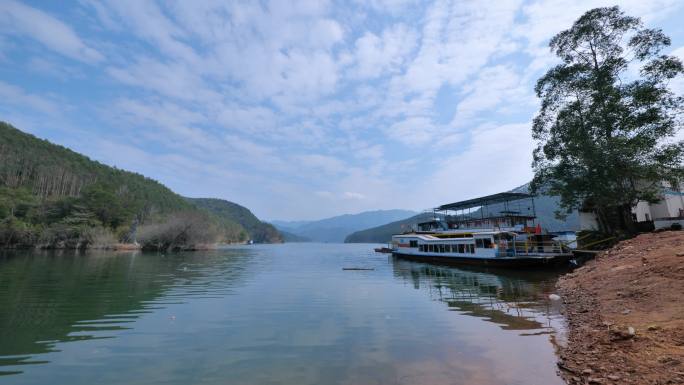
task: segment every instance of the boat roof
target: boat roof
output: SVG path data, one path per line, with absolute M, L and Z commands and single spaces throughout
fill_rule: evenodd
M 534 197 L 533 195 L 524 193 L 505 192 L 499 193 L 481 197 L 443 205 L 438 207 L 436 210 L 442 211 L 449 210 L 459 210 L 500 203 L 525 199 Z
M 460 234 L 485 235 L 492 235 L 504 233 L 515 234 L 515 231 L 503 230 L 495 230 L 473 229 L 465 229 L 461 230 L 453 230 L 437 231 L 421 232 L 421 231 L 399 234 L 393 234 L 393 236 L 401 236 L 424 235 L 437 235 Z

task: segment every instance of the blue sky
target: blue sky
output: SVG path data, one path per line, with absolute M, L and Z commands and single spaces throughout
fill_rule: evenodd
M 0 118 L 23 130 L 71 148 L 103 163 L 142 173 L 187 196 L 224 198 L 244 205 L 265 219 L 310 219 L 374 209 L 399 208 L 421 210 L 447 202 L 507 190 L 527 182 L 532 177 L 530 123 L 538 105 L 532 89 L 537 78 L 557 61 L 548 51 L 547 40 L 592 7 L 616 4 L 609 1 L 442 1 L 380 0 L 358 1 L 154 1 L 130 0 L 59 2 L 23 2 L 0 0 Z M 646 25 L 661 27 L 672 39 L 671 52 L 684 58 L 684 3 L 678 0 L 632 1 L 617 2 L 628 14 L 641 17 Z M 684 91 L 682 80 L 672 85 L 679 92 Z

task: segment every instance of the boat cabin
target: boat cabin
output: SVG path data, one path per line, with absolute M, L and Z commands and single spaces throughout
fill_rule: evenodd
M 546 264 L 550 261 L 566 261 L 571 255 L 567 248 L 548 234 L 542 234 L 541 228 L 535 224 L 536 215 L 532 195 L 521 193 L 502 193 L 440 206 L 434 210 L 434 220 L 418 223 L 417 228 L 410 232 L 393 236 L 392 241 L 393 245 L 392 250 L 395 255 L 420 259 L 441 259 L 466 263 L 474 263 L 520 265 Z

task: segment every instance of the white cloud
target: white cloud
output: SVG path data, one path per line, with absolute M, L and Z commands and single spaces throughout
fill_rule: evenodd
M 352 192 L 346 191 L 348 192 L 344 192 L 343 197 L 347 199 L 351 199 L 358 200 L 365 199 L 365 195 L 362 194 L 357 192 Z
M 40 95 L 32 94 L 19 87 L 0 81 L 0 99 L 3 100 L 2 104 L 12 104 L 18 108 L 29 108 L 47 114 L 56 114 L 60 109 L 58 103 L 50 99 Z
M 679 76 L 671 81 L 670 85 L 670 89 L 675 93 L 680 96 L 684 96 L 684 76 Z M 680 47 L 675 49 L 669 54 L 679 58 L 684 63 L 684 46 Z
M 43 114 L 69 115 L 77 129 L 99 140 L 97 146 L 83 148 L 100 159 L 156 177 L 182 193 L 198 196 L 215 195 L 240 202 L 268 217 L 314 217 L 379 208 L 417 208 L 508 189 L 529 180 L 532 146 L 528 121 L 538 102 L 533 95 L 534 81 L 557 60 L 546 47 L 549 37 L 570 25 L 582 12 L 597 5 L 613 5 L 607 0 L 575 1 L 527 0 L 466 2 L 454 0 L 373 0 L 351 4 L 327 1 L 188 1 L 82 0 L 66 10 L 47 11 L 8 0 L 0 3 L 1 109 L 18 123 Z M 627 13 L 642 16 L 647 23 L 673 25 L 681 16 L 681 2 L 674 0 L 641 1 L 627 0 L 620 3 Z M 28 70 L 33 74 L 44 74 L 39 85 L 16 75 Z M 678 48 L 684 44 L 682 32 L 668 30 Z M 46 49 L 24 44 L 24 37 L 40 42 Z M 100 66 L 74 66 L 70 58 Z M 684 92 L 684 84 L 678 79 L 671 86 Z M 68 103 L 79 107 L 72 110 L 62 108 Z M 680 47 L 673 53 L 684 56 Z M 95 109 L 99 115 L 84 114 Z
M 531 179 L 532 175 L 531 167 L 533 142 L 530 129 L 531 123 L 500 125 L 486 125 L 478 128 L 472 132 L 471 144 L 466 151 L 445 158 L 434 168 L 435 172 L 430 176 L 425 186 L 440 186 L 435 193 L 426 196 L 432 200 L 423 202 L 426 206 L 430 205 L 434 206 L 440 203 L 509 190 L 527 182 Z
M 373 0 L 359 1 L 357 0 L 358 3 L 362 5 L 368 6 L 380 12 L 392 14 L 396 14 L 401 11 L 403 11 L 408 7 L 419 2 L 415 0 Z
M 316 172 L 322 172 L 328 175 L 334 175 L 342 173 L 347 169 L 346 163 L 336 158 L 330 156 L 318 154 L 309 154 L 307 155 L 300 155 L 295 157 L 298 162 L 298 168 L 302 171 L 310 170 Z
M 471 123 L 473 118 L 482 112 L 494 109 L 501 106 L 504 102 L 509 109 L 511 104 L 518 106 L 522 103 L 528 102 L 534 102 L 534 97 L 528 83 L 521 84 L 521 75 L 513 69 L 502 65 L 487 67 L 481 69 L 475 79 L 462 87 L 462 92 L 468 93 L 457 106 L 456 113 L 453 124 L 460 125 Z
M 380 37 L 371 32 L 367 32 L 355 42 L 356 49 L 355 56 L 358 62 L 355 68 L 355 74 L 362 78 L 370 78 L 379 76 L 388 72 L 393 73 L 398 71 L 404 63 L 408 56 L 415 48 L 417 36 L 416 32 L 402 24 L 396 24 L 384 30 Z
M 385 134 L 389 137 L 406 145 L 415 146 L 426 144 L 435 139 L 437 129 L 431 120 L 426 117 L 410 117 L 393 124 L 387 129 L 385 130 Z
M 40 10 L 12 0 L 3 0 L 0 4 L 0 32 L 7 34 L 24 34 L 41 43 L 47 48 L 70 58 L 90 63 L 96 63 L 101 61 L 105 58 L 100 52 L 84 43 L 69 26 L 56 18 Z

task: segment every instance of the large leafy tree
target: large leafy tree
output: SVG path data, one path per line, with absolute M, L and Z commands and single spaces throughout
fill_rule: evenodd
M 638 201 L 658 202 L 663 181 L 675 181 L 682 177 L 682 162 L 684 158 L 684 142 L 677 142 L 673 138 L 680 127 L 683 98 L 672 93 L 668 86 L 669 81 L 683 73 L 683 65 L 677 58 L 661 54 L 662 49 L 670 45 L 670 40 L 661 30 L 644 28 L 639 18 L 627 16 L 617 6 L 592 9 L 576 20 L 570 29 L 560 32 L 550 42 L 551 50 L 563 61 L 538 80 L 535 90 L 541 101 L 541 107 L 533 123 L 533 137 L 537 142 L 533 164 L 535 175 L 532 185 L 534 191 L 542 190 L 561 197 L 561 206 L 567 210 L 579 208 L 594 210 L 603 232 L 633 232 L 631 209 Z

